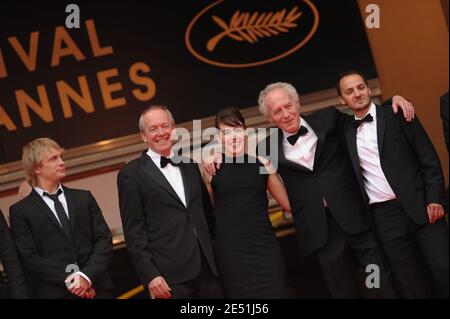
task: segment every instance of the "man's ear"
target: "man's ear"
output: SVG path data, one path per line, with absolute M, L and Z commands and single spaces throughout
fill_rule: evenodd
M 141 137 L 144 142 L 147 143 L 147 139 L 144 133 L 141 133 Z
M 346 103 L 344 99 L 343 99 L 341 95 L 339 95 L 339 99 L 341 104 L 344 105 L 346 105 Z
M 32 171 L 34 174 L 36 176 L 40 174 L 40 165 L 35 165 L 34 167 L 33 165 Z
M 368 88 L 368 92 L 370 97 L 372 96 L 371 90 L 372 89 Z

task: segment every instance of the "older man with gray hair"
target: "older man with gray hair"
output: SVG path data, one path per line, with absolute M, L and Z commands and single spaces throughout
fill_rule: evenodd
M 139 120 L 139 127 L 142 139 L 149 147 L 140 157 L 128 163 L 120 172 L 117 179 L 118 185 L 120 210 L 127 247 L 132 261 L 143 285 L 148 288 L 150 296 L 157 299 L 220 298 L 222 294 L 212 248 L 212 241 L 208 226 L 207 217 L 210 213 L 211 206 L 208 193 L 204 184 L 197 165 L 186 158 L 174 159 L 172 134 L 175 129 L 175 122 L 171 113 L 165 106 L 154 105 L 143 111 Z

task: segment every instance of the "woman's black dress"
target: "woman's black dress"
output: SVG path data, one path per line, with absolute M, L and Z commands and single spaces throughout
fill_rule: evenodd
M 224 158 L 224 162 L 211 181 L 215 200 L 214 216 L 215 220 L 215 255 L 221 281 L 224 287 L 226 296 L 230 298 L 287 298 L 285 282 L 285 267 L 282 254 L 278 240 L 275 235 L 268 213 L 267 182 L 269 175 L 260 173 L 260 168 L 264 170 L 263 166 L 256 158 L 245 155 L 239 158 Z

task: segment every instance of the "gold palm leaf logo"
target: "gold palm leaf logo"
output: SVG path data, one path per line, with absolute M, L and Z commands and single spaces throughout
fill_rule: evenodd
M 207 43 L 206 47 L 209 52 L 212 52 L 220 41 L 226 36 L 236 41 L 243 42 L 247 42 L 253 44 L 257 42 L 259 38 L 276 36 L 282 33 L 287 33 L 291 29 L 297 27 L 297 21 L 303 13 L 298 11 L 298 6 L 296 6 L 289 11 L 288 14 L 286 9 L 275 12 L 262 13 L 256 12 L 253 13 L 236 11 L 232 16 L 228 24 L 218 17 L 213 15 L 212 18 L 216 24 L 220 26 L 223 30 L 223 31 L 211 38 Z

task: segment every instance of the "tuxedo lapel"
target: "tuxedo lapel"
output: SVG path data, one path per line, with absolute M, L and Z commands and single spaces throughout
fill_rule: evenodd
M 311 118 L 306 118 L 308 123 L 313 130 L 317 137 L 318 138 L 314 157 L 314 170 L 317 170 L 317 166 L 318 158 L 319 160 L 324 145 L 325 135 L 325 131 L 322 124 L 320 120 L 315 118 L 309 117 Z
M 279 161 L 284 163 L 288 161 L 286 159 L 285 156 L 283 146 L 283 133 L 281 129 L 278 129 L 278 151 Z
M 66 198 L 68 212 L 69 218 L 70 223 L 72 231 L 76 230 L 75 229 L 76 215 L 76 206 L 74 205 L 74 201 L 72 191 L 64 186 L 63 186 L 65 198 Z
M 380 156 L 381 157 L 383 145 L 384 143 L 384 139 L 386 127 L 386 121 L 385 117 L 384 108 L 382 107 L 376 106 L 376 112 L 377 128 L 377 132 L 378 148 Z
M 192 191 L 193 187 L 192 182 L 193 182 L 193 178 L 191 175 L 191 171 L 186 163 L 181 163 L 179 166 L 180 171 L 182 176 L 183 183 L 185 195 L 186 205 L 186 207 L 189 207 L 191 200 Z
M 33 189 L 30 195 L 30 196 L 33 201 L 48 218 L 56 225 L 61 232 L 63 232 L 61 225 L 54 214 L 41 197 L 37 192 Z
M 351 160 L 358 180 L 360 184 L 364 185 L 362 175 L 360 170 L 360 166 L 358 153 L 357 149 L 356 130 L 353 126 L 354 125 L 348 125 L 346 129 L 346 135 L 345 133 L 347 147 L 349 152 L 349 155 Z
M 346 130 L 346 141 L 350 156 L 351 159 L 355 167 L 360 165 L 359 164 L 358 154 L 357 152 L 356 131 L 352 125 L 348 125 L 347 129 Z
M 145 173 L 147 177 L 159 184 L 159 185 L 179 202 L 184 206 L 183 202 L 181 200 L 178 196 L 175 191 L 162 173 L 159 169 L 149 157 L 144 153 L 141 158 L 140 166 L 141 170 Z

